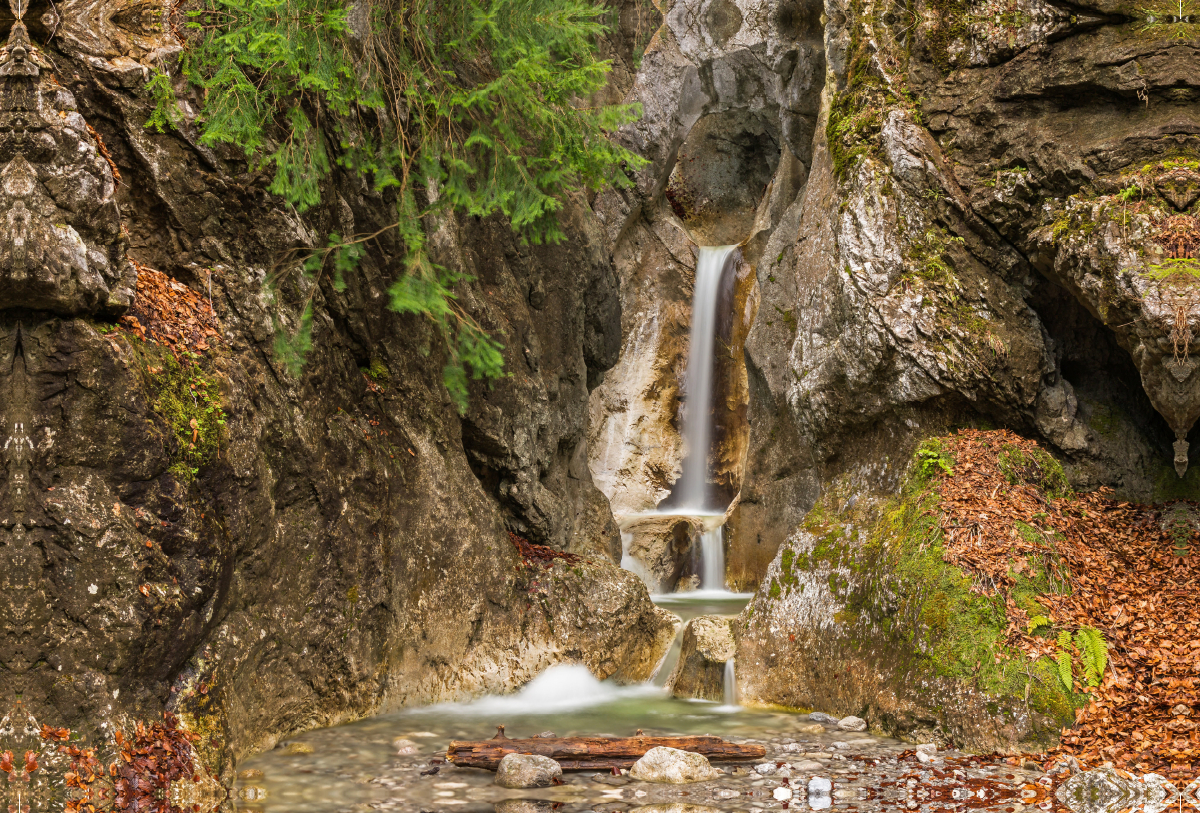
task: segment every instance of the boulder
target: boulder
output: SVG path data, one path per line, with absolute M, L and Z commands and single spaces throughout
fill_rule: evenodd
M 712 780 L 721 775 L 720 771 L 712 766 L 706 757 L 700 754 L 662 746 L 650 749 L 634 764 L 629 774 L 632 778 L 642 781 L 659 783 L 682 784 Z
M 724 699 L 725 663 L 735 655 L 736 648 L 731 625 L 733 618 L 721 616 L 700 616 L 690 620 L 684 628 L 679 659 L 667 682 L 673 696 L 719 701 Z
M 551 785 L 555 777 L 561 777 L 562 769 L 558 762 L 548 757 L 538 755 L 509 753 L 502 758 L 496 772 L 494 783 L 502 787 L 518 789 L 544 787 Z

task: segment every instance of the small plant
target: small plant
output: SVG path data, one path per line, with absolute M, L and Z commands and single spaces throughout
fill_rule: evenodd
M 1052 625 L 1051 619 L 1043 615 L 1037 615 L 1030 619 L 1027 630 L 1028 633 L 1032 635 L 1040 634 L 1041 631 L 1049 629 Z
M 1090 687 L 1099 687 L 1108 659 L 1106 642 L 1099 631 L 1090 627 L 1084 627 L 1079 630 L 1075 638 L 1076 645 L 1080 652 L 1085 680 Z
M 1067 648 L 1071 643 L 1071 635 L 1068 630 L 1064 630 L 1059 633 L 1057 641 L 1057 652 L 1055 657 L 1059 678 L 1068 691 L 1073 691 L 1073 675 L 1071 655 Z
M 177 128 L 182 117 L 171 81 L 170 75 L 164 71 L 160 70 L 155 72 L 145 87 L 154 103 L 154 107 L 144 127 L 161 133 Z
M 1108 646 L 1101 633 L 1096 629 L 1089 627 L 1083 627 L 1074 635 L 1074 647 L 1078 652 L 1083 673 L 1082 678 L 1087 685 L 1094 688 L 1099 687 L 1108 661 Z M 1068 630 L 1063 630 L 1058 634 L 1056 661 L 1060 678 L 1067 689 L 1073 691 L 1074 672 L 1071 653 L 1072 637 Z
M 1117 195 L 1117 199 L 1123 203 L 1127 203 L 1132 200 L 1135 196 L 1140 195 L 1142 190 L 1137 184 L 1133 184 L 1128 187 L 1120 191 Z
M 918 448 L 916 455 L 918 470 L 918 476 L 922 479 L 927 479 L 940 472 L 953 476 L 952 460 L 941 441 L 935 439 L 924 443 Z

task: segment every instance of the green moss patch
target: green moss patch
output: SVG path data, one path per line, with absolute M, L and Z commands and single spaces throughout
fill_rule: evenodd
M 139 349 L 154 412 L 166 422 L 172 438 L 170 473 L 185 482 L 191 482 L 204 466 L 211 464 L 218 458 L 226 418 L 216 378 L 203 366 L 201 357 L 183 349 L 177 356 L 153 343 L 141 344 Z

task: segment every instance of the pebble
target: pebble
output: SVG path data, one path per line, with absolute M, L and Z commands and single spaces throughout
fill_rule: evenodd
M 802 772 L 817 771 L 823 769 L 824 765 L 820 762 L 813 760 L 804 760 L 793 766 L 795 770 Z
M 775 764 L 771 763 L 765 763 L 755 766 L 755 771 L 761 775 L 766 776 L 773 774 L 776 770 Z
M 825 731 L 825 727 L 818 723 L 810 723 L 797 726 L 797 733 L 806 734 L 823 734 Z
M 917 754 L 924 753 L 932 755 L 937 752 L 937 745 L 933 743 L 925 743 L 916 746 L 916 750 Z
M 837 721 L 837 726 L 840 730 L 847 731 L 864 731 L 867 727 L 866 721 L 861 718 L 852 715 L 843 718 Z
M 395 748 L 398 755 L 409 755 L 417 753 L 419 746 L 409 738 L 399 737 L 392 740 L 392 746 Z
M 828 795 L 832 788 L 832 782 L 829 778 L 817 776 L 809 780 L 807 787 L 808 793 L 810 797 L 815 796 Z
M 828 723 L 835 724 L 839 722 L 839 718 L 820 712 L 813 712 L 808 715 L 809 720 L 816 723 Z
M 776 787 L 773 791 L 773 798 L 778 801 L 787 801 L 791 800 L 793 796 L 792 788 L 780 786 L 782 787 Z

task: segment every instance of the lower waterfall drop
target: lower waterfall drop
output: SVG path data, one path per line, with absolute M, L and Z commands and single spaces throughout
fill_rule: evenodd
M 723 705 L 727 707 L 738 707 L 738 702 L 735 667 L 735 659 L 731 656 L 725 663 L 724 667 L 723 684 Z
M 703 530 L 700 534 L 701 578 L 701 589 L 708 591 L 725 591 L 724 525 L 708 530 Z

